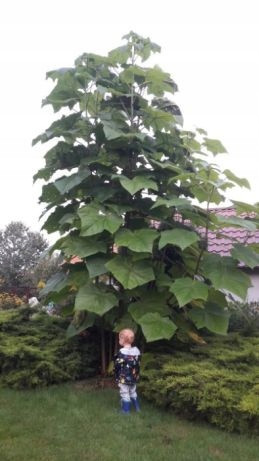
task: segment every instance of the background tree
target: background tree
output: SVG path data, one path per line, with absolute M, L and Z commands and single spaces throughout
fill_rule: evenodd
M 38 262 L 41 255 L 47 248 L 48 244 L 39 232 L 33 232 L 21 222 L 12 222 L 6 226 L 6 228 L 0 231 L 0 276 L 3 281 L 2 286 L 6 291 L 21 287 L 26 281 L 26 274 L 34 268 Z
M 161 51 L 158 45 L 132 32 L 125 36 L 126 44 L 111 51 L 107 57 L 86 53 L 76 59 L 74 67 L 55 70 L 46 74 L 55 82 L 54 88 L 43 102 L 43 106 L 51 105 L 55 112 L 61 111 L 62 116 L 32 143 L 56 140 L 56 144 L 45 155 L 46 165 L 33 178 L 45 180 L 40 201 L 46 203 L 47 218 L 43 227 L 49 232 L 59 231 L 62 235 L 52 249 L 59 249 L 67 260 L 63 270 L 50 280 L 42 294 L 56 300 L 73 295 L 71 310 L 77 316 L 71 327 L 75 332 L 95 324 L 100 327 L 103 348 L 106 330 L 116 331 L 123 326 L 131 326 L 149 341 L 172 337 L 179 328 L 198 341 L 198 329 L 205 327 L 216 333 L 226 333 L 228 324 L 227 300 L 223 291 L 228 290 L 244 299 L 250 283 L 249 277 L 237 268 L 240 259 L 252 267 L 258 263 L 258 256 L 252 249 L 235 244 L 230 258 L 207 253 L 206 243 L 209 229 L 219 232 L 226 226 L 238 226 L 251 231 L 255 229 L 258 207 L 234 201 L 237 217 L 225 218 L 210 212 L 210 206 L 224 202 L 226 190 L 238 185 L 249 188 L 248 180 L 236 177 L 230 170 L 221 171 L 214 163 L 214 156 L 226 151 L 220 141 L 209 138 L 203 129 L 192 132 L 183 129 L 181 111 L 170 96 L 178 90 L 172 77 L 157 66 L 147 67 L 142 65 L 153 53 Z M 253 213 L 253 220 L 239 217 L 242 212 Z M 70 262 L 73 254 L 82 259 L 72 266 Z
M 30 286 L 43 288 L 48 280 L 53 275 L 58 272 L 63 262 L 63 258 L 60 254 L 56 252 L 55 254 L 51 255 L 44 251 L 38 260 L 35 265 L 25 272 L 23 279 L 23 283 Z

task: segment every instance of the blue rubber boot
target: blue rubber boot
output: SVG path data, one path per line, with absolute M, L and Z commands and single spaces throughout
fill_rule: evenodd
M 134 399 L 135 398 L 131 398 L 131 402 L 132 402 L 136 411 L 138 412 L 142 411 L 140 409 L 139 401 L 138 398 Z
M 127 414 L 131 413 L 130 412 L 131 403 L 132 402 L 123 400 L 122 399 L 121 404 L 122 413 Z

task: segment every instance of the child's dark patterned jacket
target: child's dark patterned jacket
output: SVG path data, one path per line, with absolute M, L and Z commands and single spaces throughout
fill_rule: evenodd
M 128 354 L 123 353 L 120 351 L 114 358 L 114 369 L 116 382 L 120 384 L 124 384 L 131 385 L 135 384 L 139 381 L 140 365 L 140 355 L 139 353 L 135 355 L 130 355 L 130 349 Z M 133 349 L 139 350 L 136 348 L 131 348 Z

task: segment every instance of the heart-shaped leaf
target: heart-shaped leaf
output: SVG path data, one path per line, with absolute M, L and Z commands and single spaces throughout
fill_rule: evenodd
M 128 309 L 134 320 L 138 322 L 140 318 L 144 315 L 148 313 L 157 313 L 163 316 L 169 316 L 170 310 L 167 304 L 167 300 L 171 295 L 167 291 L 160 293 L 152 290 L 146 293 L 141 296 L 141 300 L 131 303 Z
M 244 228 L 251 231 L 255 231 L 257 227 L 255 222 L 247 220 L 244 219 L 236 216 L 225 216 L 217 215 L 217 220 L 220 224 L 224 224 L 224 228 L 226 226 L 235 226 L 239 227 Z
M 140 252 L 152 252 L 153 247 L 153 243 L 155 239 L 158 235 L 157 231 L 152 229 L 143 229 L 132 231 L 127 229 L 123 229 L 117 233 L 115 237 L 115 244 L 119 246 L 125 246 L 133 251 Z
M 131 195 L 133 195 L 140 190 L 145 189 L 151 189 L 157 191 L 158 189 L 156 182 L 151 179 L 150 179 L 145 176 L 137 176 L 132 179 L 131 179 L 124 177 L 120 179 L 120 182 L 123 188 L 127 190 Z
M 183 250 L 186 248 L 199 240 L 199 238 L 198 234 L 192 231 L 188 231 L 184 229 L 174 229 L 172 230 L 162 231 L 159 243 L 159 249 L 162 249 L 165 245 L 170 244 L 171 244 L 175 245 L 179 247 Z
M 196 280 L 192 280 L 192 279 L 188 277 L 184 277 L 175 280 L 175 282 L 171 285 L 170 290 L 176 297 L 180 307 L 185 305 L 191 301 L 199 299 L 206 300 L 208 296 L 208 285 L 202 282 Z
M 126 289 L 131 289 L 149 282 L 155 278 L 152 266 L 150 261 L 146 260 L 142 260 L 136 261 L 129 257 L 116 256 L 110 261 L 105 265 L 114 276 L 123 286 Z
M 139 319 L 139 323 L 142 329 L 144 335 L 147 341 L 150 342 L 159 340 L 164 339 L 170 339 L 173 335 L 177 329 L 177 326 L 170 319 L 165 317 L 161 317 L 158 313 L 147 313 Z
M 214 333 L 219 334 L 225 335 L 227 332 L 229 321 L 229 312 L 225 309 L 221 307 L 214 303 L 207 303 L 204 309 L 197 308 L 193 308 L 188 314 L 188 315 L 194 323 L 198 329 L 206 327 L 206 328 Z
M 40 297 L 46 296 L 48 294 L 52 292 L 59 292 L 64 288 L 67 286 L 67 275 L 63 272 L 59 272 L 55 274 L 47 281 L 47 283 L 44 288 L 40 291 Z
M 84 168 L 84 170 L 82 170 L 76 173 L 69 176 L 65 176 L 55 181 L 54 184 L 58 191 L 63 195 L 70 191 L 73 188 L 78 185 L 91 174 L 91 172 L 88 168 Z
M 77 294 L 75 301 L 75 311 L 89 311 L 101 316 L 119 303 L 115 295 L 107 291 L 103 288 L 98 287 L 91 283 L 88 283 L 80 288 Z
M 248 288 L 251 286 L 251 281 L 249 276 L 236 267 L 235 262 L 229 257 L 222 257 L 218 255 L 214 254 L 206 254 L 203 259 L 201 266 L 202 271 L 205 277 L 211 280 L 214 288 L 221 290 L 226 290 L 238 296 L 243 299 L 247 298 L 246 297 Z
M 220 141 L 216 139 L 204 138 L 204 144 L 207 149 L 215 155 L 219 154 L 220 153 L 225 153 L 227 152 L 226 149 Z
M 117 231 L 120 226 L 123 222 L 122 218 L 110 210 L 106 208 L 100 206 L 96 204 L 89 204 L 79 209 L 78 214 L 81 220 L 81 236 L 89 236 L 98 234 L 106 230 L 112 234 Z
M 76 236 L 72 236 L 70 235 L 63 240 L 61 246 L 60 244 L 60 249 L 62 249 L 66 256 L 71 256 L 75 255 L 79 257 L 87 257 L 97 253 L 106 253 L 106 245 L 104 241 L 99 241 L 93 237 L 87 237 L 87 238 Z
M 177 207 L 188 207 L 192 204 L 187 199 L 183 198 L 176 197 L 171 199 L 167 199 L 159 197 L 158 197 L 156 201 L 152 207 L 150 208 L 153 209 L 160 206 L 166 206 L 166 208 Z
M 253 269 L 254 267 L 259 266 L 259 254 L 256 253 L 250 248 L 240 244 L 235 244 L 232 250 L 231 251 L 231 255 L 236 259 L 243 263 L 247 266 Z
M 100 275 L 104 274 L 108 272 L 108 270 L 105 265 L 108 261 L 108 257 L 103 255 L 96 255 L 88 258 L 87 257 L 86 264 L 90 278 L 93 278 Z

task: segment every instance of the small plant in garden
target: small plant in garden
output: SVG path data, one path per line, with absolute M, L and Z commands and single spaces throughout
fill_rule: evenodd
M 52 248 L 61 251 L 66 261 L 61 270 L 49 281 L 41 293 L 54 301 L 69 299 L 70 304 L 65 311 L 76 314 L 76 319 L 71 325 L 71 333 L 96 325 L 101 329 L 103 349 L 105 341 L 104 331 L 118 331 L 125 326 L 132 328 L 149 341 L 171 338 L 178 329 L 184 330 L 193 339 L 199 338 L 198 329 L 205 327 L 213 332 L 223 334 L 227 332 L 229 315 L 224 290 L 228 291 L 244 299 L 250 283 L 250 278 L 237 267 L 240 259 L 251 268 L 259 263 L 259 256 L 253 249 L 234 242 L 231 256 L 223 257 L 208 253 L 206 246 L 209 229 L 221 233 L 225 226 L 236 226 L 251 231 L 256 230 L 258 207 L 241 202 L 233 201 L 236 217 L 223 217 L 210 212 L 210 206 L 224 202 L 226 191 L 234 186 L 249 187 L 248 181 L 227 170 L 222 171 L 214 162 L 214 157 L 227 151 L 219 140 L 209 138 L 205 130 L 188 131 L 184 130 L 181 111 L 172 98 L 178 88 L 172 77 L 157 66 L 149 67 L 145 63 L 152 54 L 161 51 L 158 45 L 132 32 L 124 37 L 125 44 L 109 52 L 108 57 L 86 52 L 76 60 L 74 66 L 51 71 L 46 74 L 56 84 L 51 92 L 43 101 L 43 106 L 51 105 L 55 113 L 60 112 L 62 116 L 55 120 L 47 130 L 34 139 L 33 143 L 53 141 L 45 156 L 46 165 L 33 178 L 46 181 L 39 201 L 46 204 L 44 229 L 50 233 L 58 231 L 63 235 Z M 242 213 L 253 213 L 254 219 L 243 219 Z M 78 263 L 72 264 L 71 258 L 76 255 Z
M 19 297 L 17 295 L 4 292 L 0 293 L 0 310 L 13 309 L 22 306 L 24 303 L 24 301 Z

